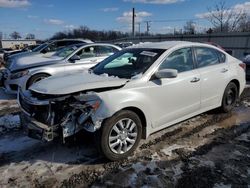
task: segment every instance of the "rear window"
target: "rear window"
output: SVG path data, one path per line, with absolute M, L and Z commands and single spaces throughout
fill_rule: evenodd
M 226 55 L 223 53 L 219 51 L 217 51 L 219 58 L 220 62 L 222 63 L 226 62 Z
M 220 62 L 219 55 L 218 57 L 217 51 L 211 48 L 197 47 L 196 49 L 195 47 L 196 55 L 196 59 L 198 66 L 198 68 L 200 68 L 213 65 L 219 64 Z

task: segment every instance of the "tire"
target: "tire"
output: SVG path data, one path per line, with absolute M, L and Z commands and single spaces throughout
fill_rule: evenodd
M 131 155 L 137 147 L 140 141 L 142 134 L 142 126 L 141 121 L 137 114 L 131 111 L 126 110 L 122 110 L 117 113 L 103 122 L 102 128 L 99 130 L 95 136 L 96 143 L 98 144 L 97 146 L 101 153 L 107 158 L 112 161 L 115 161 L 124 159 Z M 122 129 L 122 125 L 123 127 L 125 129 Z M 126 147 L 127 144 L 127 149 Z
M 221 110 L 221 111 L 226 113 L 231 111 L 234 107 L 237 101 L 238 97 L 238 89 L 235 83 L 231 82 L 227 85 L 227 86 L 224 92 L 222 101 Z
M 26 86 L 27 89 L 33 84 L 45 78 L 49 77 L 49 75 L 44 73 L 38 73 L 40 74 L 36 74 L 31 77 L 28 81 L 27 84 L 27 88 Z

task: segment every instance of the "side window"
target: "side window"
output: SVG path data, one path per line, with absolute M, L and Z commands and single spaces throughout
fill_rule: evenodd
M 97 46 L 96 48 L 97 56 L 107 56 L 111 55 L 119 50 L 117 50 L 117 49 L 110 46 Z
M 82 59 L 96 57 L 96 47 L 94 46 L 90 46 L 92 47 L 86 47 L 79 51 L 76 55 L 80 56 L 80 59 Z
M 52 52 L 56 51 L 57 47 L 57 44 L 58 43 L 54 42 L 50 44 L 43 50 L 46 54 L 48 52 Z
M 219 58 L 215 50 L 208 48 L 204 48 L 200 47 L 202 48 L 196 48 L 196 53 L 197 63 L 199 68 L 212 65 L 219 64 L 220 62 Z
M 219 59 L 221 63 L 225 63 L 226 59 L 226 55 L 223 53 L 219 51 L 217 51 L 219 58 Z
M 57 44 L 58 47 L 61 47 L 66 45 L 67 43 L 67 41 L 58 41 Z
M 194 67 L 193 60 L 192 49 L 190 48 L 185 48 L 177 50 L 168 56 L 161 65 L 160 64 L 159 70 L 166 69 L 176 69 L 179 73 L 182 72 L 188 71 L 193 69 Z

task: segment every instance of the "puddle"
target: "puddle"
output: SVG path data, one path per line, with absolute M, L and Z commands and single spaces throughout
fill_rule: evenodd
M 238 109 L 237 110 L 237 111 L 232 112 L 232 116 L 226 119 L 219 123 L 217 124 L 221 127 L 225 128 L 229 128 L 235 125 L 238 125 L 243 124 L 249 122 L 250 122 L 250 108 L 240 108 Z

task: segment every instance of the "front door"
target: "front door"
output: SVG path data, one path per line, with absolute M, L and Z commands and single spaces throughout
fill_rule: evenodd
M 193 113 L 198 111 L 200 108 L 200 75 L 198 71 L 194 69 L 193 56 L 191 48 L 182 48 L 171 53 L 162 63 L 157 70 L 166 69 L 175 69 L 179 72 L 176 78 L 155 79 L 148 82 L 148 93 L 151 99 L 154 99 L 152 107 L 152 114 L 154 118 L 153 127 L 158 127 L 176 120 Z

